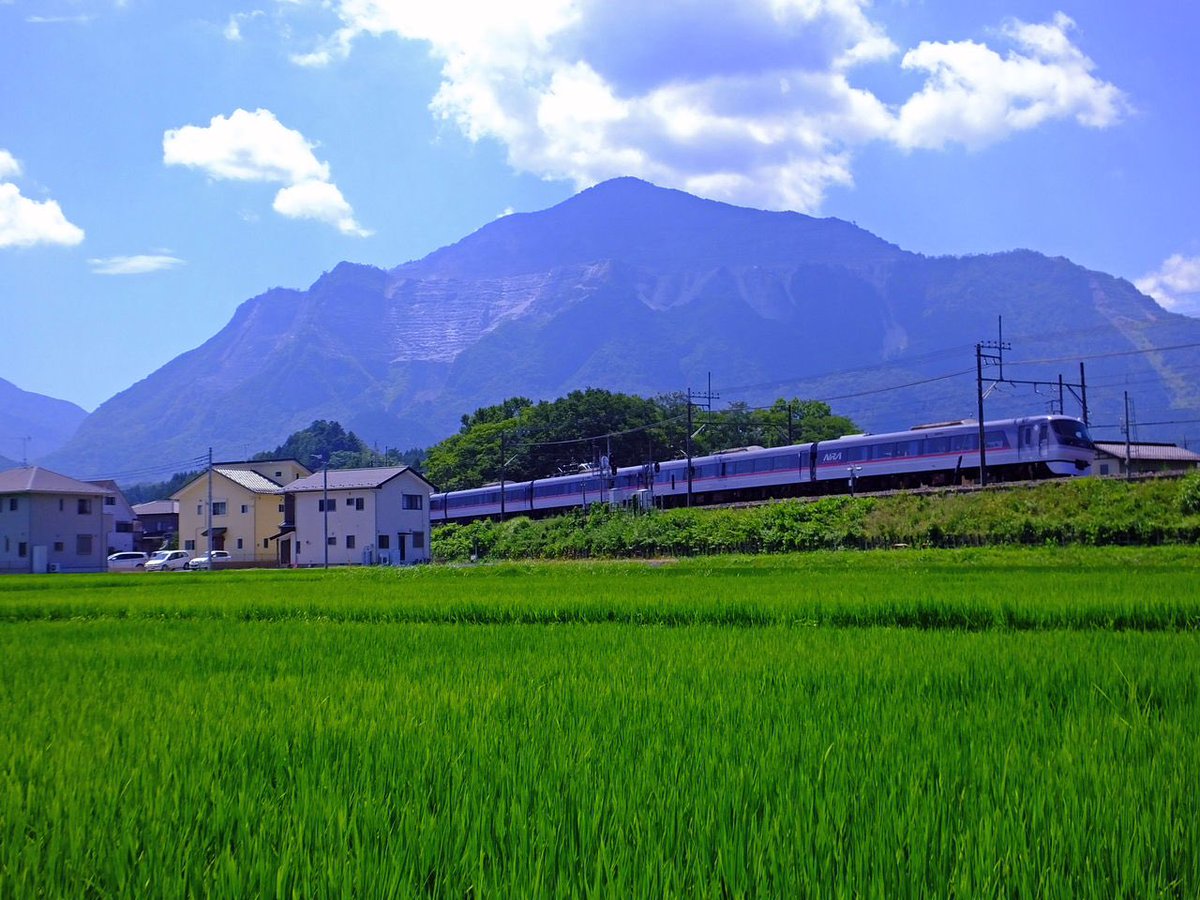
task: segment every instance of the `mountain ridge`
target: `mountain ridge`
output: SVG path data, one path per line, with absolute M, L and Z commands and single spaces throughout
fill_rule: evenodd
M 630 178 L 596 185 L 545 211 L 508 215 L 423 258 L 386 269 L 343 261 L 304 290 L 274 288 L 242 303 L 221 332 L 103 404 L 83 423 L 70 443 L 45 461 L 80 475 L 120 473 L 153 463 L 191 459 L 212 445 L 217 456 L 237 456 L 274 443 L 316 419 L 335 419 L 374 443 L 405 447 L 430 443 L 454 431 L 462 414 L 512 395 L 551 398 L 588 385 L 650 395 L 702 384 L 710 371 L 729 392 L 724 399 L 763 403 L 783 394 L 826 398 L 872 431 L 974 413 L 974 381 L 932 381 L 901 394 L 880 390 L 940 375 L 953 348 L 953 368 L 973 367 L 973 343 L 996 335 L 996 316 L 1003 315 L 1005 334 L 1024 339 L 1019 358 L 1054 358 L 1136 350 L 1200 339 L 1200 321 L 1167 313 L 1125 281 L 1028 250 L 960 257 L 930 257 L 904 250 L 846 221 L 732 207 Z M 1200 409 L 1200 401 L 1173 359 L 1128 357 L 1123 368 L 1097 361 L 1097 377 L 1151 379 L 1145 395 L 1154 408 Z M 990 404 L 998 412 L 1044 404 L 1046 397 L 1014 403 L 1001 391 Z M 1113 392 L 1097 383 L 1095 409 L 1113 415 Z M 1055 377 L 1050 364 L 1031 368 L 1026 377 Z

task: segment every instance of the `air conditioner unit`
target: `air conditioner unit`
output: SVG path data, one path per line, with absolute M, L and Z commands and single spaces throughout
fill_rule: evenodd
M 49 563 L 48 568 L 49 573 L 59 573 L 61 570 L 60 563 Z

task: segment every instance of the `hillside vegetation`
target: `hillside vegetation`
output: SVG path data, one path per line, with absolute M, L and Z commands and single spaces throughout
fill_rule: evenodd
M 904 545 L 920 547 L 1068 544 L 1095 546 L 1194 543 L 1200 539 L 1200 473 L 1184 479 L 1135 482 L 1088 479 L 974 493 L 930 493 L 869 497 L 840 497 L 785 501 L 746 508 L 680 509 L 637 514 L 600 506 L 541 521 L 519 517 L 503 522 L 485 521 L 435 528 L 432 546 L 435 558 L 441 560 L 655 556 L 677 556 L 736 552 L 767 553 L 825 549 L 865 549 Z

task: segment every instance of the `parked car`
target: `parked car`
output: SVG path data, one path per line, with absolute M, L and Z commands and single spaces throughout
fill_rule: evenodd
M 188 551 L 178 550 L 162 550 L 153 554 L 144 566 L 145 571 L 167 571 L 184 569 L 191 556 Z
M 211 568 L 214 563 L 219 566 L 223 563 L 228 563 L 231 559 L 231 555 L 228 551 L 218 550 L 214 550 L 209 553 L 192 559 L 187 564 L 187 568 L 193 570 L 206 570 Z
M 149 554 L 144 552 L 124 551 L 111 554 L 107 558 L 107 566 L 110 571 L 142 569 L 149 558 Z

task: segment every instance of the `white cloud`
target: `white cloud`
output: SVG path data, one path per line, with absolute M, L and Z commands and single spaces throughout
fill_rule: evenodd
M 0 179 L 5 180 L 17 177 L 21 174 L 21 168 L 20 164 L 10 152 L 0 149 Z
M 163 138 L 164 164 L 185 166 L 202 170 L 214 179 L 276 183 L 285 185 L 275 197 L 274 209 L 282 215 L 295 218 L 310 218 L 333 224 L 344 234 L 362 236 L 371 234 L 355 222 L 352 209 L 330 179 L 330 167 L 315 156 L 314 147 L 300 132 L 286 127 L 269 110 L 259 109 L 253 112 L 238 109 L 228 117 L 215 115 L 207 126 L 190 125 L 166 131 Z
M 58 203 L 52 200 L 36 201 L 23 196 L 18 186 L 9 180 L 20 176 L 22 171 L 19 161 L 8 151 L 0 149 L 0 249 L 11 247 L 28 247 L 41 244 L 76 245 L 84 240 L 84 231 L 67 220 Z
M 145 255 L 121 256 L 88 259 L 88 262 L 94 274 L 109 275 L 133 275 L 150 273 L 170 269 L 184 264 L 184 260 L 165 254 L 149 254 Z
M 1176 253 L 1165 260 L 1158 270 L 1148 274 L 1134 283 L 1141 292 L 1152 297 L 1167 310 L 1193 316 L 1200 316 L 1200 257 L 1187 257 Z
M 350 236 L 365 237 L 373 233 L 364 229 L 354 220 L 352 209 L 334 184 L 325 181 L 309 180 L 281 189 L 274 200 L 273 208 L 282 215 L 294 218 L 308 218 L 334 225 L 339 231 Z
M 1118 120 L 1126 107 L 1119 89 L 1094 77 L 1094 64 L 1071 42 L 1072 21 L 1061 13 L 1042 25 L 1011 21 L 996 36 L 1011 48 L 1006 55 L 975 42 L 923 43 L 903 57 L 902 67 L 927 74 L 922 90 L 893 108 L 853 82 L 857 68 L 896 64 L 897 46 L 870 16 L 870 0 L 674 0 L 668 4 L 629 0 L 448 0 L 420 5 L 407 0 L 330 0 L 340 25 L 294 61 L 307 66 L 327 65 L 349 56 L 360 37 L 388 35 L 426 43 L 441 67 L 441 81 L 430 110 L 472 140 L 500 141 L 513 168 L 585 186 L 616 175 L 631 175 L 737 202 L 815 211 L 831 186 L 853 184 L 853 153 L 867 142 L 883 141 L 907 148 L 939 148 L 951 141 L 977 147 L 1052 119 L 1073 118 L 1085 126 L 1104 127 Z
M 239 42 L 243 40 L 242 27 L 245 23 L 265 15 L 264 11 L 260 10 L 254 10 L 250 12 L 231 14 L 223 32 L 224 37 L 231 42 Z
M 1003 57 L 989 47 L 971 41 L 940 43 L 924 42 L 904 56 L 901 67 L 930 73 L 923 90 L 904 103 L 899 112 L 894 140 L 903 147 L 939 148 L 951 140 L 978 147 L 1001 139 L 1015 131 L 1027 130 L 1051 119 L 1073 118 L 1084 126 L 1105 127 L 1118 121 L 1128 108 L 1121 90 L 1093 76 L 1094 63 L 1072 44 L 1068 35 L 1075 23 L 1060 12 L 1050 24 L 1010 23 L 1002 32 L 1020 48 Z
M 48 16 L 32 15 L 25 17 L 26 23 L 33 24 L 66 24 L 85 25 L 89 24 L 94 20 L 94 16 L 80 14 L 76 15 Z

